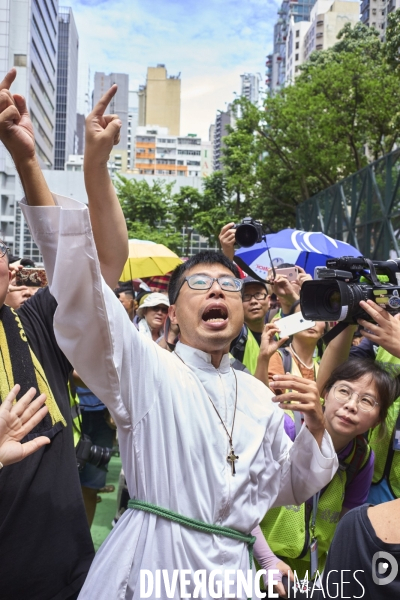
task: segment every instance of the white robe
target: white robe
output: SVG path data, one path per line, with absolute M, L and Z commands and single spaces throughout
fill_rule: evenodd
M 56 196 L 59 207 L 21 207 L 43 256 L 51 291 L 58 303 L 54 324 L 57 341 L 86 384 L 109 408 L 117 424 L 121 456 L 130 496 L 164 507 L 191 518 L 236 529 L 248 535 L 272 506 L 302 503 L 330 481 L 337 469 L 337 458 L 329 435 L 325 433 L 321 448 L 307 429 L 303 428 L 293 445 L 284 431 L 282 410 L 271 401 L 272 393 L 258 380 L 244 372 L 236 372 L 238 387 L 237 411 L 233 435 L 234 453 L 239 456 L 234 477 L 226 458 L 229 452 L 228 437 L 210 401 L 210 397 L 230 431 L 235 401 L 235 379 L 226 354 L 218 370 L 213 367 L 208 354 L 179 343 L 175 351 L 186 364 L 139 333 L 131 322 L 124 308 L 102 279 L 86 205 Z M 206 570 L 219 569 L 247 570 L 250 566 L 246 544 L 224 537 L 195 531 L 148 513 L 128 509 L 97 553 L 79 600 L 128 600 L 140 598 L 139 574 L 141 569 L 167 569 L 171 576 L 174 569 Z M 181 598 L 178 588 L 173 598 Z M 162 586 L 161 598 L 167 597 Z

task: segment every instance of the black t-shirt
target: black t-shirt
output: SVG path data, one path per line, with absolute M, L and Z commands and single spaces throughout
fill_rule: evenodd
M 51 443 L 19 463 L 5 467 L 0 472 L 0 600 L 63 600 L 70 597 L 82 587 L 94 555 L 94 550 L 84 508 L 75 456 L 67 382 L 71 366 L 57 344 L 53 330 L 53 318 L 57 303 L 46 288 L 39 291 L 18 310 L 29 344 L 42 366 L 59 408 L 67 423 L 67 427 L 56 424 L 48 433 Z
M 323 576 L 323 586 L 325 593 L 325 597 L 348 598 L 361 598 L 365 600 L 398 600 L 400 596 L 400 544 L 387 544 L 377 537 L 367 514 L 368 505 L 364 505 L 350 511 L 342 518 L 337 527 L 329 552 Z M 396 572 L 396 564 L 398 570 L 397 575 L 390 581 Z M 324 596 L 316 595 L 318 599 Z

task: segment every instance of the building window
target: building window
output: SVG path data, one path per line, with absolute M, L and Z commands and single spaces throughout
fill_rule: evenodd
M 299 49 L 299 42 L 296 42 L 295 49 Z
M 299 54 L 295 54 L 295 61 L 298 61 L 299 59 Z
M 296 38 L 299 37 L 300 32 L 298 31 L 300 30 L 296 30 Z
M 25 54 L 14 54 L 14 66 L 22 67 L 26 67 L 27 65 L 27 55 Z

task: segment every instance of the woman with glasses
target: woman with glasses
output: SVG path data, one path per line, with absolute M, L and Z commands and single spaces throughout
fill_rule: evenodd
M 137 312 L 139 317 L 138 327 L 139 331 L 156 342 L 161 338 L 164 332 L 164 325 L 168 314 L 169 300 L 164 294 L 154 292 L 145 297 Z
M 340 518 L 349 510 L 366 502 L 373 474 L 374 456 L 363 435 L 370 429 L 379 425 L 383 430 L 388 410 L 396 395 L 396 386 L 392 377 L 374 361 L 365 359 L 350 359 L 332 372 L 323 389 L 325 425 L 332 439 L 339 461 L 339 468 L 331 482 L 316 495 L 300 506 L 287 506 L 270 510 L 259 525 L 271 549 L 280 560 L 275 567 L 285 574 L 288 570 L 295 571 L 300 580 L 308 574 L 308 579 L 314 579 L 317 570 L 322 573 L 331 541 Z M 270 385 L 271 389 L 287 391 L 280 396 L 280 408 L 289 409 L 299 397 L 312 399 L 319 395 L 317 385 L 312 381 L 291 375 L 275 375 Z M 265 556 L 265 542 L 258 528 L 255 550 L 255 556 Z M 286 420 L 285 429 L 290 437 L 295 438 Z M 282 595 L 283 591 L 281 583 L 278 590 Z

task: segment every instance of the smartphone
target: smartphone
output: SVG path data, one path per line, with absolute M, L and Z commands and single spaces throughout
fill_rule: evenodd
M 276 275 L 281 275 L 286 276 L 289 282 L 293 282 L 297 280 L 298 276 L 298 268 L 296 267 L 290 267 L 286 268 L 276 268 L 275 271 Z
M 301 331 L 311 328 L 315 325 L 315 321 L 307 320 L 300 311 L 294 314 L 275 321 L 276 326 L 280 329 L 279 337 L 283 338 L 284 337 L 291 336 Z
M 15 281 L 17 286 L 42 287 L 44 287 L 48 285 L 46 273 L 44 268 L 30 268 L 26 267 L 16 272 Z

